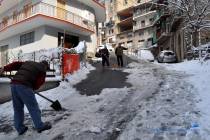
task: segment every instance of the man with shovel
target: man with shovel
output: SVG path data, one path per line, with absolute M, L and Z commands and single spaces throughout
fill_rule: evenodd
M 46 75 L 46 70 L 49 69 L 49 65 L 48 65 L 47 61 L 37 62 L 29 61 L 25 61 L 27 62 L 14 62 L 5 66 L 1 69 L 0 70 L 0 75 L 5 71 L 17 71 L 11 81 L 11 87 L 12 97 L 14 112 L 14 124 L 17 131 L 19 135 L 21 135 L 25 133 L 28 129 L 28 127 L 24 125 L 24 104 L 25 104 L 28 110 L 33 121 L 35 127 L 38 133 L 40 133 L 45 130 L 51 129 L 51 125 L 49 122 L 43 123 L 41 119 L 41 112 L 40 110 L 36 99 L 34 90 L 35 90 L 39 89 L 42 84 L 44 84 Z

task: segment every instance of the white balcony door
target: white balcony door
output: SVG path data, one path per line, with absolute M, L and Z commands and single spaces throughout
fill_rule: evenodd
M 5 66 L 8 62 L 8 45 L 4 45 L 6 46 L 0 46 L 0 67 Z

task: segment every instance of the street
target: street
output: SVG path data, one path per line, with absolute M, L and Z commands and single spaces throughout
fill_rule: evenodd
M 20 138 L 29 139 L 75 140 L 158 140 L 173 140 L 177 139 L 182 140 L 189 139 L 191 124 L 199 115 L 199 113 L 194 106 L 192 88 L 194 88 L 183 80 L 187 75 L 173 71 L 169 71 L 162 67 L 155 64 L 143 61 L 133 61 L 128 67 L 118 70 L 110 68 L 101 70 L 101 65 L 97 64 L 96 69 L 91 71 L 84 80 L 74 85 L 76 88 L 69 89 L 68 86 L 73 86 L 66 83 L 62 83 L 61 86 L 51 91 L 57 93 L 62 92 L 67 97 L 62 97 L 61 103 L 66 110 L 64 110 L 58 113 L 50 109 L 44 109 L 41 105 L 43 119 L 53 123 L 53 127 L 52 129 L 41 134 L 35 133 L 34 130 L 30 130 L 23 136 Z M 6 117 L 2 113 L 0 131 L 5 133 L 1 136 L 11 140 L 15 135 L 15 131 L 13 127 L 12 116 Z M 107 82 L 104 82 L 104 76 L 105 71 L 109 76 L 109 73 L 118 72 L 120 73 L 115 75 L 127 78 L 116 78 L 114 81 L 112 77 L 107 77 Z M 32 121 L 31 123 L 28 113 L 26 119 L 26 124 L 32 127 Z M 94 73 L 96 76 L 95 81 L 88 83 L 86 79 L 94 78 Z M 115 86 L 109 87 L 111 82 L 119 82 Z M 88 95 L 89 96 L 84 95 L 87 89 L 87 94 L 94 92 L 94 96 Z M 196 140 L 201 139 L 198 131 L 196 134 Z M 73 93 L 72 94 L 66 95 L 68 91 Z M 99 69 L 101 73 L 96 73 L 97 69 Z

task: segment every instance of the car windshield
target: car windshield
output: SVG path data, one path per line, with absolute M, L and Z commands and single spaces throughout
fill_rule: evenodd
M 166 56 L 173 55 L 175 54 L 172 52 L 166 52 L 164 53 Z

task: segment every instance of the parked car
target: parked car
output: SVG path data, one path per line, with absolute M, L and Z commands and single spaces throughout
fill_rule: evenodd
M 144 60 L 151 61 L 149 62 L 154 62 L 154 57 L 150 50 L 148 49 L 139 49 L 138 52 L 138 58 Z
M 174 52 L 169 50 L 163 50 L 165 51 L 161 51 L 158 56 L 157 59 L 159 63 L 172 63 L 177 62 L 177 60 L 176 56 Z

